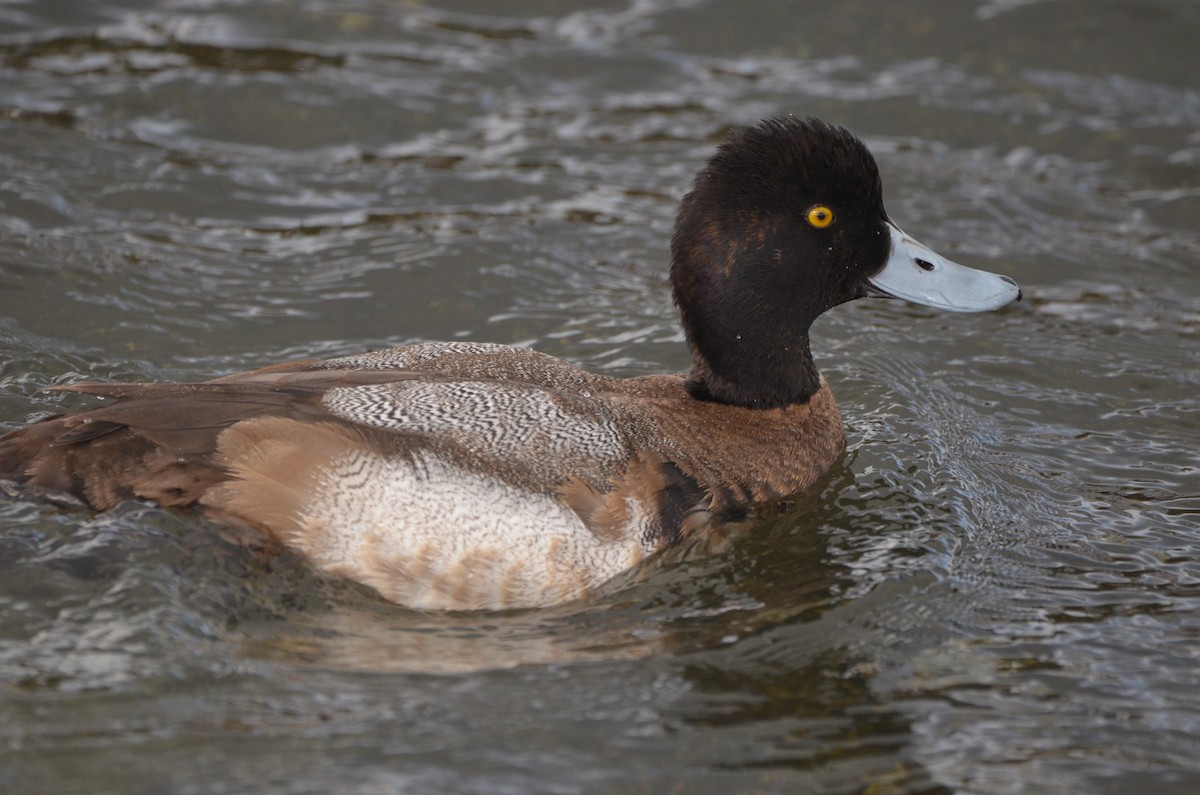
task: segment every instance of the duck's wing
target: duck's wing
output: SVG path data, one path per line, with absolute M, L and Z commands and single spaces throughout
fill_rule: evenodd
M 247 373 L 242 380 L 185 384 L 120 384 L 84 382 L 54 388 L 58 391 L 82 393 L 112 400 L 110 404 L 49 418 L 0 436 L 0 479 L 12 480 L 30 491 L 66 492 L 86 501 L 93 508 L 106 509 L 128 498 L 148 499 L 168 506 L 191 506 L 209 489 L 227 476 L 216 459 L 219 435 L 236 424 L 267 416 L 288 417 L 312 423 L 328 416 L 319 399 L 327 390 L 362 383 L 405 380 L 417 377 L 412 373 L 329 370 L 291 373 L 286 380 L 276 373 L 260 380 Z
M 230 426 L 259 417 L 285 417 L 303 421 L 341 421 L 353 425 L 353 418 L 331 416 L 321 397 L 331 390 L 402 382 L 422 378 L 527 380 L 535 384 L 574 383 L 595 377 L 552 357 L 526 350 L 479 343 L 423 343 L 336 359 L 291 361 L 198 384 L 118 384 L 83 382 L 54 389 L 112 399 L 112 404 L 51 418 L 0 436 L 0 479 L 14 481 L 27 489 L 71 493 L 101 510 L 133 496 L 175 506 L 190 505 L 225 475 L 214 459 L 219 435 Z

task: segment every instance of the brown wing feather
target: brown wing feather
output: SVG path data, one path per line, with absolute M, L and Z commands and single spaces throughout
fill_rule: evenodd
M 116 400 L 113 404 L 51 418 L 0 436 L 0 478 L 39 490 L 66 492 L 80 498 L 96 509 L 106 509 L 128 498 L 149 499 L 170 506 L 194 505 L 205 492 L 229 476 L 216 454 L 219 433 L 237 423 L 262 416 L 285 416 L 312 421 L 331 419 L 320 403 L 320 396 L 331 387 L 402 380 L 414 377 L 405 371 L 303 370 L 304 363 L 292 363 L 288 368 L 273 368 L 197 384 L 114 384 L 83 382 L 55 389 Z

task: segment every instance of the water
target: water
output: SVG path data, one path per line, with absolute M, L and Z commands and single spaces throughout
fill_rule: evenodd
M 1197 403 L 1200 241 L 1200 6 L 1177 1 L 767 2 L 745 4 L 671 0 L 596 3 L 581 11 L 546 2 L 143 2 L 45 0 L 0 5 L 0 424 L 8 428 L 86 400 L 37 390 L 83 377 L 148 380 L 203 378 L 290 357 L 334 355 L 416 340 L 465 338 L 528 345 L 619 376 L 679 370 L 688 364 L 663 276 L 675 202 L 727 126 L 785 112 L 819 115 L 858 131 L 880 158 L 890 213 L 905 228 L 950 257 L 1018 279 L 1027 300 L 993 315 L 949 316 L 887 302 L 861 302 L 834 310 L 815 326 L 815 351 L 848 419 L 849 452 L 820 488 L 783 512 L 662 560 L 640 579 L 584 606 L 524 613 L 433 615 L 399 609 L 350 584 L 319 578 L 290 555 L 266 561 L 198 518 L 133 503 L 99 516 L 27 501 L 0 501 L 0 789 L 16 792 L 1190 792 L 1200 787 L 1200 414 Z

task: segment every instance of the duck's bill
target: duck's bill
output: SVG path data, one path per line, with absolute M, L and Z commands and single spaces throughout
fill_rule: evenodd
M 1011 278 L 963 266 L 944 258 L 906 234 L 889 221 L 887 225 L 891 236 L 891 253 L 882 270 L 867 280 L 870 286 L 869 295 L 904 299 L 911 302 L 945 310 L 961 312 L 981 312 L 997 309 L 1021 298 L 1020 288 Z

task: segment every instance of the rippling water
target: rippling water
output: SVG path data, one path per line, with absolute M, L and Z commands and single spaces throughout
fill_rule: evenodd
M 20 792 L 1033 792 L 1193 792 L 1200 784 L 1200 402 L 1200 131 L 1200 7 L 1189 3 L 1008 0 L 938 3 L 633 0 L 568 11 L 552 2 L 145 2 L 45 0 L 0 4 L 0 424 L 14 426 L 82 401 L 37 390 L 82 377 L 152 380 L 208 377 L 288 357 L 333 355 L 416 340 L 466 338 L 528 345 L 620 376 L 682 369 L 688 364 L 665 282 L 665 252 L 675 206 L 692 175 L 729 125 L 790 111 L 847 123 L 879 157 L 892 217 L 950 257 L 1016 277 L 1027 300 L 990 316 L 947 316 L 883 301 L 843 306 L 817 323 L 814 346 L 847 416 L 849 452 L 821 488 L 787 511 L 670 555 L 604 598 L 558 611 L 450 616 L 403 611 L 348 583 L 321 579 L 289 555 L 264 562 L 200 519 L 134 503 L 100 516 L 0 498 L 0 788 Z

